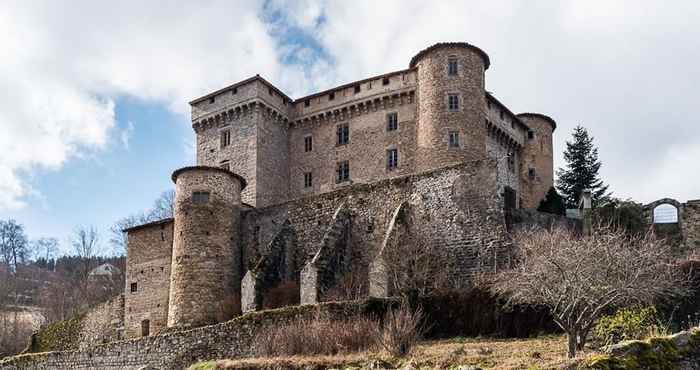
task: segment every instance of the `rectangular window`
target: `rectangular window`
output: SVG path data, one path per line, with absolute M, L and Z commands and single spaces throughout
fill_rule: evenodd
M 313 149 L 313 143 L 312 136 L 309 135 L 304 137 L 304 144 L 305 152 L 311 152 Z
M 449 94 L 448 97 L 448 110 L 451 111 L 457 111 L 459 108 L 459 98 L 457 94 Z
M 208 202 L 209 200 L 209 192 L 195 191 L 192 195 L 192 199 L 193 203 L 198 204 L 204 204 Z
M 336 182 L 339 183 L 347 181 L 349 181 L 350 177 L 349 161 L 343 161 L 337 163 L 337 178 Z
M 349 140 L 349 127 L 347 123 L 343 124 L 341 124 L 337 126 L 337 145 L 343 145 L 348 144 Z
M 448 75 L 453 76 L 457 75 L 458 73 L 458 63 L 457 59 L 449 59 L 448 62 Z
M 232 90 L 232 94 L 235 95 L 236 95 L 238 91 L 237 88 L 233 88 Z
M 453 147 L 456 148 L 460 146 L 459 139 L 459 132 L 455 131 L 449 131 L 448 136 L 449 134 L 449 147 Z
M 130 286 L 130 290 L 133 294 L 133 292 L 137 292 L 137 283 L 131 283 Z
M 382 84 L 385 85 L 389 85 L 390 81 L 388 77 L 386 77 L 382 79 Z
M 304 105 L 305 107 L 309 107 L 310 105 L 310 99 L 308 99 L 304 101 Z
M 507 158 L 508 168 L 511 173 L 514 173 L 515 171 L 515 154 L 513 153 L 509 153 Z
M 387 150 L 387 168 L 388 170 L 392 170 L 398 167 L 398 150 L 396 149 L 391 149 Z
M 499 113 L 501 119 L 503 120 L 504 118 L 504 111 L 502 110 L 500 110 Z
M 273 94 L 272 88 L 268 88 L 268 92 L 271 97 Z
M 354 88 L 354 92 L 355 94 L 360 93 L 361 89 L 361 86 L 360 85 L 356 85 Z
M 335 93 L 333 92 L 332 91 L 329 95 L 329 100 L 334 100 L 335 96 Z
M 229 161 L 225 160 L 220 162 L 219 167 L 224 169 L 226 170 L 230 170 L 230 165 Z
M 398 129 L 398 116 L 397 112 L 393 112 L 388 114 L 387 115 L 387 131 L 393 131 Z
M 534 139 L 534 131 L 532 130 L 528 130 L 528 139 Z
M 222 131 L 220 135 L 220 147 L 223 148 L 229 146 L 231 141 L 231 134 L 230 130 L 224 130 L 226 131 Z
M 304 186 L 305 188 L 309 188 L 312 187 L 312 172 L 305 172 L 304 175 Z
M 534 179 L 536 176 L 536 172 L 534 168 L 529 168 L 528 171 L 528 175 L 530 179 Z
M 215 97 L 210 97 L 209 99 L 209 103 L 211 104 L 215 103 Z

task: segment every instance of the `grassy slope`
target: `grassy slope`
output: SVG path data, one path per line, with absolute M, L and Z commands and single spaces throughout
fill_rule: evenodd
M 415 368 L 428 369 L 455 369 L 460 365 L 475 365 L 484 369 L 560 369 L 574 364 L 567 360 L 565 354 L 566 342 L 564 336 L 548 336 L 532 339 L 520 340 L 471 338 L 467 339 L 458 338 L 447 340 L 426 342 L 419 345 L 411 354 L 408 359 L 393 359 L 380 352 L 372 352 L 332 356 L 297 357 L 281 358 L 263 358 L 211 361 L 193 365 L 189 370 L 230 369 L 307 369 L 332 367 L 343 368 L 358 368 L 367 367 L 372 362 L 383 363 L 386 368 L 398 368 L 411 361 Z

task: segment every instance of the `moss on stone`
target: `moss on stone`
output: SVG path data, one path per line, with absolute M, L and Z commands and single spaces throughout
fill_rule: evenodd
M 65 320 L 53 323 L 33 335 L 32 342 L 25 352 L 30 353 L 69 350 L 74 350 L 78 349 L 80 331 L 82 330 L 83 322 L 85 315 L 81 314 Z
M 676 364 L 682 358 L 682 353 L 670 338 L 653 338 L 647 341 L 631 341 L 623 344 L 616 350 L 621 356 L 603 355 L 592 356 L 586 363 L 590 368 L 604 370 L 656 369 L 661 370 L 674 369 Z

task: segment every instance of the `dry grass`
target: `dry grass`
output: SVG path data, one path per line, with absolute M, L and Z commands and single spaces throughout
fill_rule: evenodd
M 512 369 L 535 370 L 575 368 L 577 362 L 566 360 L 566 338 L 562 336 L 548 336 L 539 338 L 520 340 L 508 340 L 473 338 L 464 339 L 460 338 L 438 341 L 429 341 L 418 344 L 407 359 L 397 359 L 384 352 L 363 352 L 345 355 L 329 356 L 305 356 L 214 361 L 195 365 L 190 369 L 295 369 L 352 368 L 358 369 L 369 368 L 379 369 L 384 368 L 399 368 L 410 361 L 416 369 L 454 369 L 461 365 L 475 365 L 484 369 Z M 594 353 L 586 353 L 581 356 L 587 357 Z

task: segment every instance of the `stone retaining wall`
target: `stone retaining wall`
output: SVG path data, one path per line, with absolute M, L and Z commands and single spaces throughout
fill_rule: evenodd
M 104 344 L 80 351 L 61 351 L 19 355 L 0 360 L 0 370 L 34 369 L 38 370 L 61 369 L 119 369 L 130 370 L 150 366 L 160 369 L 183 369 L 199 360 L 248 357 L 254 353 L 253 339 L 256 333 L 265 328 L 290 320 L 303 317 L 311 317 L 318 312 L 328 313 L 334 317 L 344 317 L 353 313 L 374 314 L 383 314 L 388 301 L 373 299 L 359 302 L 343 302 L 291 307 L 267 311 L 253 312 L 224 323 L 183 331 L 170 332 L 160 335 Z

